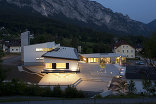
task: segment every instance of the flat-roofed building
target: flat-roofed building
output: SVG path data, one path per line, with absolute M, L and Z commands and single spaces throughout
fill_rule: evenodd
M 99 63 L 103 61 L 105 63 L 110 63 L 114 64 L 117 63 L 121 64 L 126 62 L 126 57 L 124 55 L 117 53 L 94 53 L 92 54 L 81 54 L 80 57 L 81 55 L 81 60 L 87 63 Z

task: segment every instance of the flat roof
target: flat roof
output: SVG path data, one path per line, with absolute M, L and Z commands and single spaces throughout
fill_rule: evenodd
M 31 44 L 23 47 L 26 47 L 38 45 L 44 45 L 44 43 L 47 47 L 44 48 L 52 48 L 53 44 L 56 44 L 54 40 L 53 42 L 47 42 L 43 43 Z M 36 48 L 38 48 L 37 46 Z
M 86 58 L 96 58 L 109 57 L 121 57 L 119 56 L 126 57 L 124 55 L 117 53 L 93 53 L 91 54 L 79 54 L 82 56 Z
M 77 50 L 75 48 L 67 47 L 58 47 L 60 48 L 56 48 L 53 50 L 44 54 L 43 56 L 42 54 L 42 57 L 53 58 L 64 59 L 71 60 L 75 60 L 79 61 L 80 60 Z

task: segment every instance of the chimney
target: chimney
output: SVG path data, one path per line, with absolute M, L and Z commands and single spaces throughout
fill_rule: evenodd
M 29 35 L 30 37 L 30 31 L 26 31 L 26 32 L 21 33 L 21 59 L 23 63 L 24 59 L 24 46 L 26 46 L 30 44 L 30 40 Z
M 81 53 L 82 49 L 81 46 L 78 46 L 78 53 Z

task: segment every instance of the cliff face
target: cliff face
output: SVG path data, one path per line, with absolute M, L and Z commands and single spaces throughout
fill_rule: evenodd
M 98 3 L 94 1 L 84 0 L 5 0 L 6 1 L 10 4 L 14 4 L 20 8 L 25 7 L 30 7 L 32 8 L 39 13 L 47 17 L 50 17 L 61 16 L 61 18 L 66 18 L 71 19 L 71 20 L 80 22 L 85 24 L 92 25 L 91 27 L 97 27 L 101 29 L 101 30 L 116 31 L 127 34 L 133 34 L 144 35 L 150 31 L 148 27 L 144 24 L 140 22 L 132 20 L 127 16 L 125 16 L 119 13 L 115 13 L 111 10 Z M 4 1 L 4 0 L 0 0 L 0 1 Z

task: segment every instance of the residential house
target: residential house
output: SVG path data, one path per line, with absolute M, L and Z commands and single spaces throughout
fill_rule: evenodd
M 4 52 L 15 53 L 20 53 L 21 51 L 21 40 L 19 39 L 14 39 L 10 40 L 3 40 L 2 44 L 2 48 Z
M 119 53 L 126 56 L 128 58 L 135 58 L 135 47 L 134 47 L 126 42 L 122 41 L 118 41 L 120 42 L 115 43 L 113 50 L 114 53 Z

